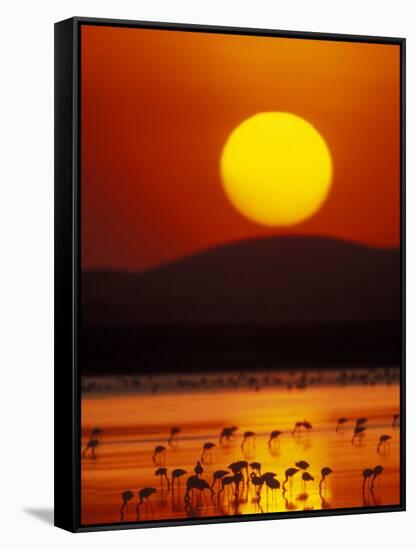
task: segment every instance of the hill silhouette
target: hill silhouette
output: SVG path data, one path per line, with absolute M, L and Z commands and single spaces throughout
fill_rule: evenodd
M 99 270 L 83 272 L 81 291 L 82 300 L 83 356 L 86 370 L 133 369 L 140 363 L 141 368 L 174 369 L 181 365 L 185 370 L 206 364 L 225 368 L 246 361 L 253 365 L 273 362 L 279 366 L 293 362 L 299 365 L 329 363 L 340 360 L 363 364 L 398 362 L 400 346 L 400 251 L 396 249 L 378 249 L 329 238 L 286 236 L 253 239 L 220 246 L 141 273 L 134 273 Z
M 221 246 L 142 273 L 103 271 L 83 272 L 82 279 L 83 312 L 85 325 L 122 325 L 160 323 L 265 323 L 357 321 L 400 319 L 400 255 L 397 249 L 376 249 L 338 240 L 313 237 L 272 237 L 263 239 L 255 239 Z

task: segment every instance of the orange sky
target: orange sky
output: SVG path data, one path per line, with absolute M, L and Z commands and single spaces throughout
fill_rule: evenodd
M 398 246 L 400 229 L 400 109 L 400 46 L 151 30 L 96 26 L 82 26 L 82 74 L 81 177 L 82 199 L 82 268 L 143 269 L 222 243 L 259 236 L 289 233 L 327 235 L 379 246 Z M 334 176 L 331 192 L 323 207 L 311 218 L 293 227 L 272 229 L 255 224 L 239 214 L 224 195 L 219 173 L 219 160 L 222 148 L 230 132 L 247 117 L 266 110 L 291 112 L 311 122 L 326 139 L 333 158 Z

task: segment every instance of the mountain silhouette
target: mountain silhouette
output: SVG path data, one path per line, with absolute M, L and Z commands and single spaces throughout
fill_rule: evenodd
M 329 238 L 284 236 L 249 240 L 216 247 L 145 272 L 135 273 L 98 270 L 83 272 L 81 285 L 82 315 L 80 346 L 81 370 L 84 374 L 100 374 L 217 371 L 292 368 L 321 368 L 392 365 L 400 364 L 400 251 L 396 249 L 377 249 Z
M 84 326 L 114 326 L 187 323 L 210 324 L 266 324 L 356 322 L 396 320 L 400 319 L 400 251 L 396 249 L 378 249 L 335 239 L 316 237 L 283 236 L 247 240 L 220 246 L 141 273 L 135 273 L 99 270 L 82 272 L 82 317 Z

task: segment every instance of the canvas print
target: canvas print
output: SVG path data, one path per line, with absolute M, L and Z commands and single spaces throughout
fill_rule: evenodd
M 80 287 L 81 457 L 81 522 L 83 526 L 215 518 L 325 510 L 354 509 L 400 504 L 400 431 L 401 329 L 400 46 L 395 44 L 152 29 L 86 24 L 80 28 L 80 115 L 81 283 Z

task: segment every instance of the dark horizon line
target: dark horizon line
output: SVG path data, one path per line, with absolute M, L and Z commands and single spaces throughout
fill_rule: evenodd
M 81 264 L 81 273 L 119 273 L 135 275 L 136 274 L 143 274 L 157 269 L 164 268 L 177 263 L 181 261 L 193 258 L 205 253 L 226 248 L 243 243 L 258 241 L 265 241 L 278 239 L 281 240 L 315 240 L 330 241 L 353 246 L 373 251 L 386 252 L 401 251 L 401 242 L 396 246 L 374 246 L 356 240 L 318 234 L 304 234 L 288 233 L 279 235 L 268 235 L 257 237 L 251 237 L 232 240 L 209 247 L 204 247 L 190 254 L 181 255 L 174 259 L 154 264 L 152 267 L 146 267 L 143 269 L 128 269 L 100 266 L 102 267 L 83 268 Z

